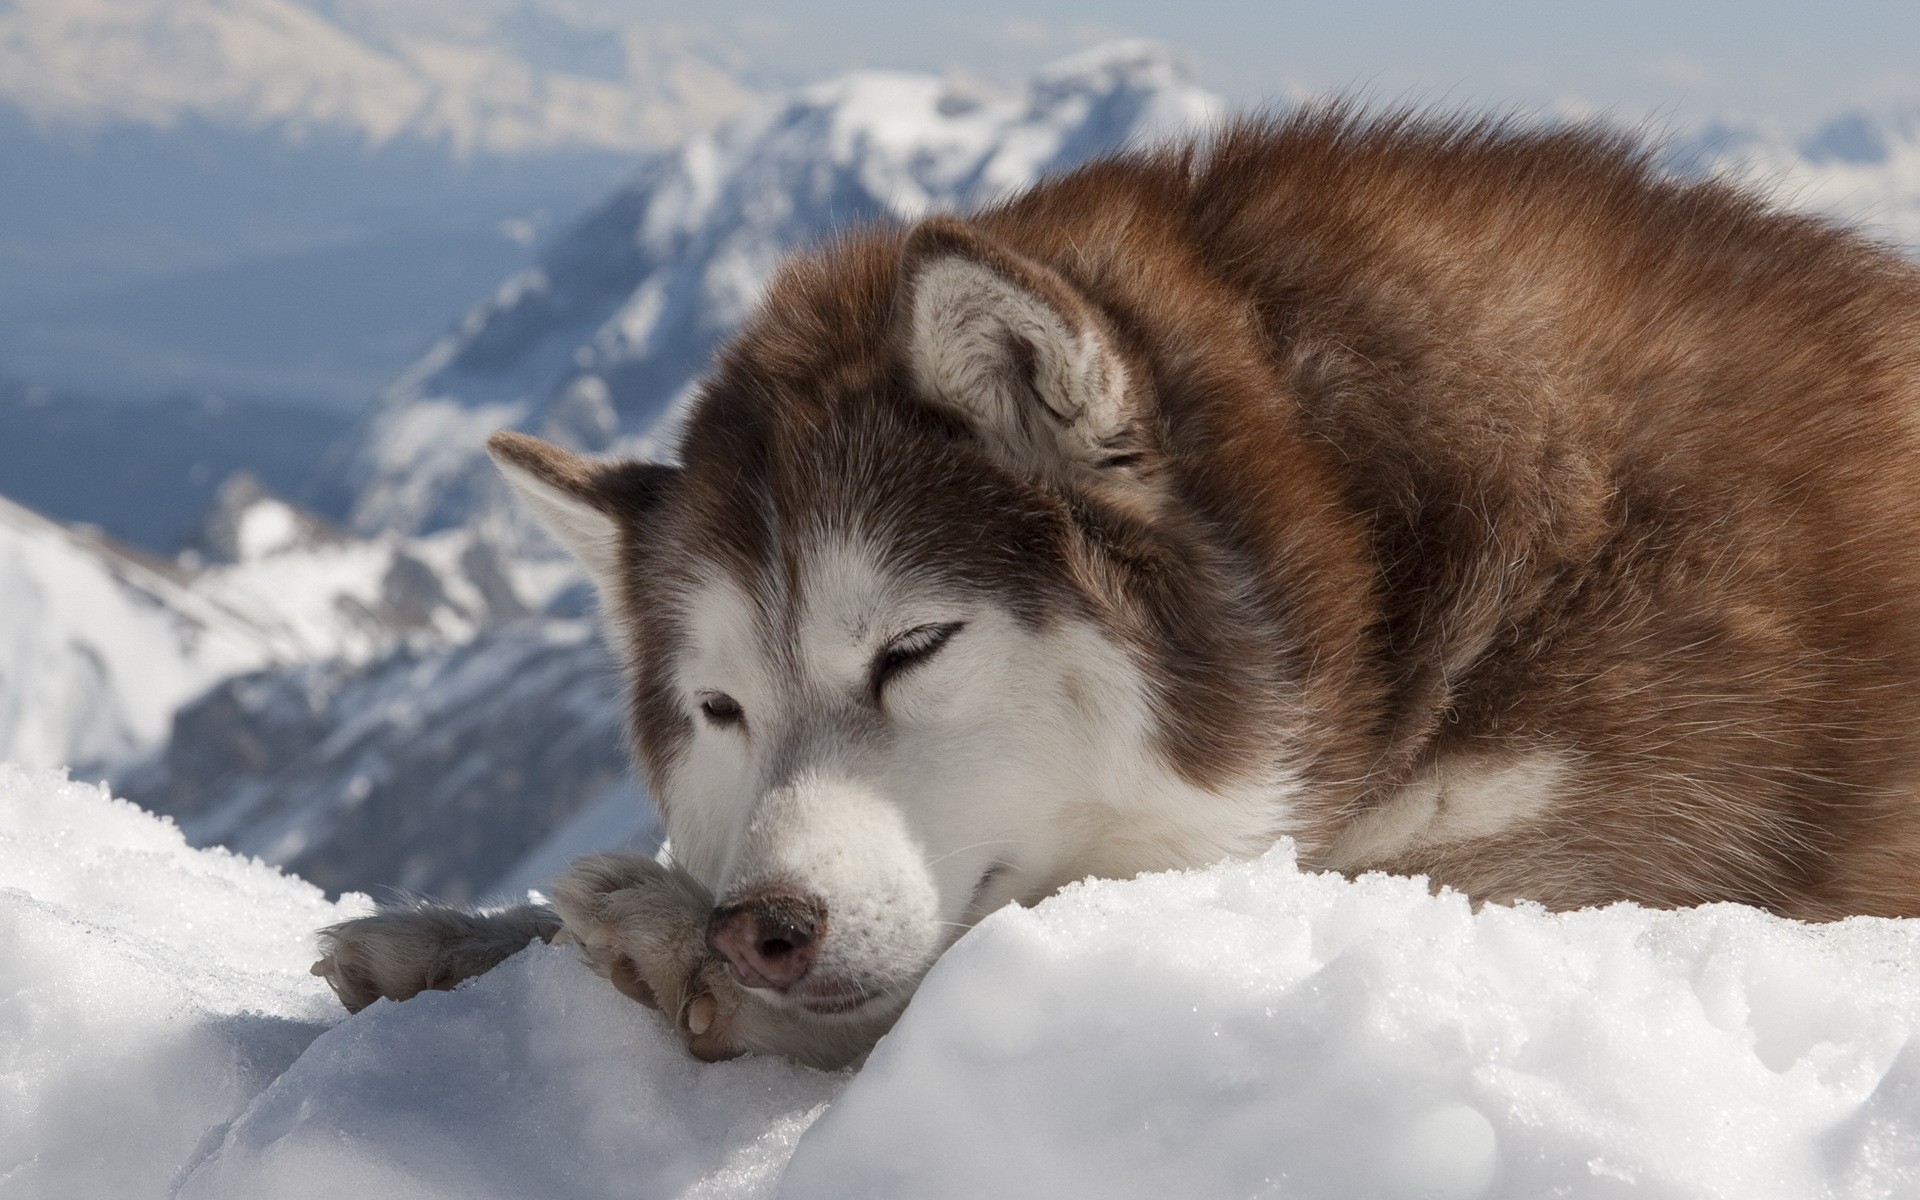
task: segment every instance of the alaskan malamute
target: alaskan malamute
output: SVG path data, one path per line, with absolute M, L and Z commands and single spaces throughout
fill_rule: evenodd
M 1920 271 L 1882 246 L 1724 183 L 1670 179 L 1631 141 L 1588 129 L 1536 130 L 1322 110 L 1097 162 L 976 215 L 859 231 L 787 263 L 686 412 L 677 465 L 591 459 L 514 432 L 490 443 L 510 482 L 595 579 L 630 686 L 634 747 L 671 839 L 672 867 L 618 855 L 583 861 L 556 888 L 556 912 L 406 908 L 327 930 L 319 966 L 350 1006 L 452 984 L 540 935 L 570 937 L 621 988 L 666 1010 L 703 1058 L 769 1049 L 823 1064 L 853 1060 L 892 1022 L 933 960 L 981 915 L 1089 875 L 1119 877 L 1255 854 L 1290 836 L 1308 867 L 1418 873 L 1484 901 L 1748 903 L 1801 919 L 1920 911 Z

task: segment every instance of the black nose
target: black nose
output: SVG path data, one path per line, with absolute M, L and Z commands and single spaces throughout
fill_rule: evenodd
M 785 990 L 799 981 L 811 967 L 826 929 L 826 908 L 817 897 L 804 893 L 781 891 L 760 891 L 718 907 L 710 919 L 707 936 L 708 946 L 727 960 L 737 980 L 745 986 Z

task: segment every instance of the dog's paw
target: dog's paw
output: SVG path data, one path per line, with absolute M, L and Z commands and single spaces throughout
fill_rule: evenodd
M 627 995 L 665 1013 L 693 1055 L 711 1063 L 750 1053 L 782 1055 L 822 1069 L 836 1069 L 859 1061 L 892 1024 L 896 1013 L 860 1018 L 820 1018 L 766 1002 L 737 984 L 722 958 L 709 950 L 706 933 L 712 907 L 712 896 L 688 874 L 641 856 L 602 854 L 580 859 L 554 884 L 554 905 L 565 927 L 557 941 L 577 941 L 591 967 Z
M 483 973 L 535 940 L 552 940 L 561 927 L 552 910 L 529 905 L 493 910 L 467 910 L 422 903 L 389 909 L 324 929 L 318 935 L 320 958 L 310 970 L 326 981 L 349 1012 L 358 1012 L 377 999 L 406 1000 L 425 990 L 448 990 L 464 979 Z
M 576 861 L 554 885 L 554 905 L 565 927 L 561 939 L 578 943 L 589 965 L 626 995 L 668 1015 L 694 1055 L 709 1062 L 729 1059 L 754 1048 L 737 1035 L 743 1006 L 753 1002 L 735 983 L 706 943 L 706 929 L 712 905 L 711 895 L 687 874 L 639 855 L 597 854 Z

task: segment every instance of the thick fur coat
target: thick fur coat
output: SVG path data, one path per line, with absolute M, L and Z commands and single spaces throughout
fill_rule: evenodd
M 517 434 L 493 443 L 510 479 L 599 580 L 629 675 L 634 742 L 684 871 L 717 898 L 705 951 L 754 1002 L 796 1016 L 748 1048 L 795 1049 L 814 1028 L 885 1024 L 951 936 L 998 903 L 1036 900 L 1069 879 L 1198 864 L 1295 838 L 1307 867 L 1420 873 L 1485 901 L 1747 903 L 1803 919 L 1920 912 L 1920 271 L 1879 244 L 1726 183 L 1671 179 L 1630 139 L 1586 129 L 1535 130 L 1321 110 L 1094 163 L 976 215 L 856 232 L 788 263 L 690 407 L 675 467 L 587 459 Z

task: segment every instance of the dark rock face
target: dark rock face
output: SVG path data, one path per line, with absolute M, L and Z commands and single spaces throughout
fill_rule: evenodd
M 258 672 L 229 680 L 179 712 L 166 752 L 114 780 L 118 791 L 144 806 L 176 817 L 196 845 L 222 844 L 291 869 L 331 892 L 406 889 L 462 902 L 486 895 L 541 840 L 610 789 L 625 785 L 627 765 L 621 708 L 607 654 L 585 621 L 544 619 L 514 623 L 460 647 L 402 648 L 358 669 L 323 663 Z M 636 810 L 633 823 L 643 827 L 648 815 Z

